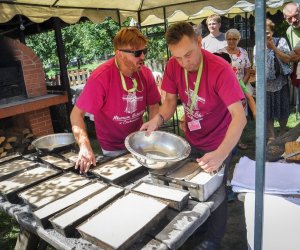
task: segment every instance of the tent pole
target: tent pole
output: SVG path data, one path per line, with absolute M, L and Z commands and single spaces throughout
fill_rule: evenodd
M 61 82 L 63 90 L 67 92 L 68 96 L 68 103 L 66 104 L 67 112 L 67 131 L 71 131 L 70 115 L 72 108 L 72 102 L 71 104 L 72 99 L 70 87 L 68 78 L 67 67 L 64 44 L 63 42 L 61 28 L 61 23 L 59 18 L 55 17 L 53 19 L 53 23 L 57 48 L 57 50 L 59 61 Z
M 248 14 L 246 11 L 245 16 L 245 28 L 246 32 L 245 37 L 245 45 L 248 52 Z
M 121 19 L 120 12 L 121 11 L 117 10 L 117 14 L 118 18 L 119 28 L 121 28 Z
M 167 8 L 163 7 L 163 11 L 164 23 L 164 31 L 166 34 L 168 23 L 168 21 L 166 17 L 166 9 Z M 168 61 L 169 59 L 170 56 L 169 55 L 169 50 L 167 45 L 166 43 L 167 58 Z
M 21 15 L 19 15 L 19 18 L 20 24 L 18 28 L 19 34 L 19 41 L 25 45 L 26 45 L 25 36 L 24 32 L 25 28 L 23 20 Z
M 266 140 L 266 89 L 265 85 L 266 81 L 265 69 L 266 59 L 265 61 L 266 45 L 266 13 L 266 1 L 262 0 L 255 0 L 255 9 L 256 15 L 255 20 L 256 34 L 255 38 L 256 50 L 256 63 L 257 77 L 256 81 L 257 91 L 256 90 L 257 110 L 258 108 L 256 123 L 256 160 L 255 183 L 255 216 L 254 220 L 255 224 L 254 229 L 254 250 L 261 250 L 263 246 L 263 220 L 264 198 L 264 190 L 265 168 L 265 162 L 266 152 L 265 148 Z

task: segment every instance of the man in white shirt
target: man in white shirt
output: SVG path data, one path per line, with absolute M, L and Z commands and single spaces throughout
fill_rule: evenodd
M 212 53 L 214 53 L 223 48 L 227 46 L 227 42 L 226 42 L 224 33 L 220 32 L 221 22 L 221 18 L 219 15 L 213 14 L 214 15 L 209 16 L 206 21 L 210 34 L 207 35 L 207 36 L 202 39 L 202 48 Z

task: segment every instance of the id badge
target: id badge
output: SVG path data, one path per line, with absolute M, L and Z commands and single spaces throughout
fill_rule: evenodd
M 193 120 L 187 123 L 187 124 L 190 131 L 193 131 L 201 129 L 200 121 L 198 120 Z

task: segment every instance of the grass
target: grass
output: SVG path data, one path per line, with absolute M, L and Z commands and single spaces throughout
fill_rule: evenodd
M 0 249 L 11 250 L 9 249 L 14 249 L 14 248 L 19 231 L 19 226 L 17 222 L 14 219 L 2 212 L 0 212 Z

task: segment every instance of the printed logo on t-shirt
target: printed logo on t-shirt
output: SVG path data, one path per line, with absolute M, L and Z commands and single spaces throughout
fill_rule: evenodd
M 143 96 L 138 97 L 136 96 L 136 92 L 131 92 L 133 93 L 129 93 L 126 95 L 124 95 L 122 99 L 126 101 L 127 103 L 126 107 L 124 112 L 130 114 L 134 113 L 135 111 L 136 113 L 137 107 L 137 101 L 141 101 L 143 100 Z
M 190 119 L 188 120 L 201 120 L 203 119 L 203 115 L 201 114 L 200 110 L 193 110 L 192 114 L 190 114 L 189 107 L 190 106 L 187 106 L 184 102 L 183 105 L 185 115 Z
M 205 104 L 205 99 L 199 96 L 196 96 L 196 99 L 193 107 L 193 111 L 199 110 L 198 103 L 198 102 L 202 102 L 200 103 Z M 190 107 L 192 103 L 192 98 L 194 94 L 194 90 L 189 89 L 189 96 L 186 91 L 185 91 L 188 97 L 188 101 L 187 106 Z

